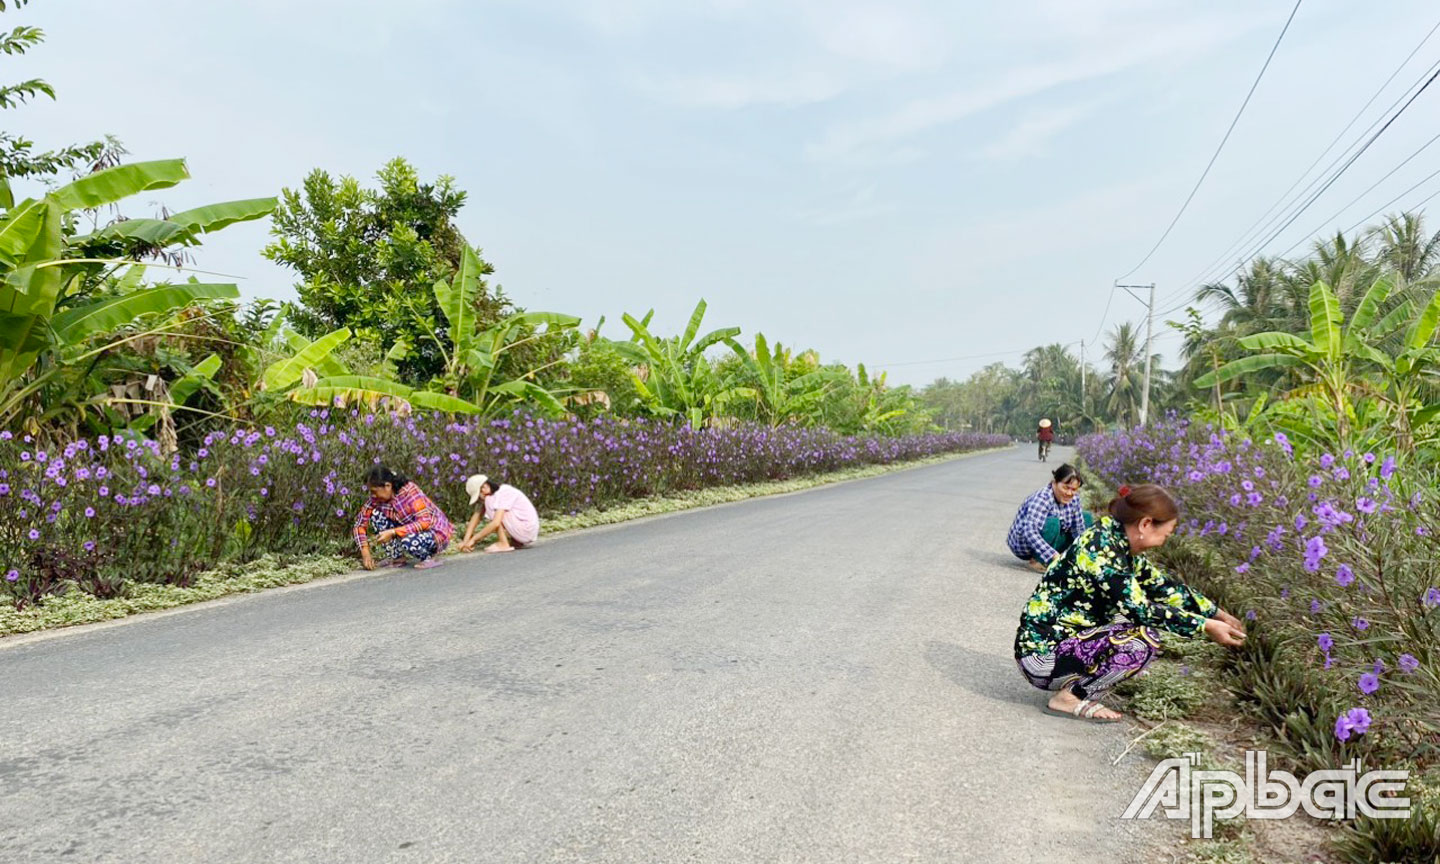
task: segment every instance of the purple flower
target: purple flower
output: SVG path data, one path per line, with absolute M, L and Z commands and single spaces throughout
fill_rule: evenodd
M 1373 514 L 1377 508 L 1377 503 L 1371 499 L 1366 497 L 1362 497 L 1356 500 L 1356 508 L 1367 514 Z
M 1372 717 L 1366 709 L 1357 707 L 1351 709 L 1337 719 L 1335 726 L 1335 737 L 1341 741 L 1348 741 L 1352 734 L 1361 735 L 1366 733 L 1372 722 Z
M 1322 632 L 1317 639 L 1317 643 L 1322 652 L 1328 653 L 1332 650 L 1334 643 L 1333 638 L 1329 632 Z
M 1246 620 L 1253 621 L 1257 619 L 1257 614 L 1255 610 L 1248 610 L 1245 615 Z
M 35 541 L 39 540 L 40 536 L 40 532 L 36 529 L 31 529 L 27 535 L 31 541 Z
M 95 518 L 96 512 L 93 507 L 86 507 L 84 512 L 85 518 Z
M 1380 473 L 1381 477 L 1388 480 L 1394 473 L 1397 466 L 1394 455 L 1387 455 L 1381 464 Z
M 1340 587 L 1347 587 L 1355 581 L 1355 576 L 1352 568 L 1347 564 L 1341 564 L 1337 570 L 1335 580 Z
M 14 582 L 18 580 L 20 575 L 18 570 L 11 568 L 6 574 L 5 579 L 9 582 Z
M 1352 620 L 1351 624 L 1354 629 L 1362 631 L 1368 629 L 1371 623 L 1366 619 L 1360 616 L 1356 616 Z
M 1402 671 L 1407 674 L 1411 674 L 1419 668 L 1420 662 L 1416 657 L 1408 653 L 1402 653 L 1398 660 L 1398 664 Z
M 216 478 L 211 477 L 206 479 L 205 485 L 210 488 L 214 488 L 217 484 Z
M 1315 572 L 1319 570 L 1321 560 L 1329 553 L 1322 536 L 1318 535 L 1309 539 L 1306 545 L 1304 563 L 1305 569 L 1311 572 Z
M 1320 461 L 1321 467 L 1327 469 L 1334 465 L 1335 459 L 1333 455 L 1326 453 L 1321 456 Z
M 104 498 L 108 498 L 110 494 L 108 487 L 103 485 L 98 488 L 97 492 L 100 497 Z
M 87 541 L 81 545 L 85 552 L 90 552 L 94 550 L 96 545 L 93 541 Z
M 1242 562 L 1241 564 L 1237 565 L 1234 569 L 1237 574 L 1243 574 L 1249 571 L 1250 567 L 1248 562 Z
M 1322 485 L 1323 481 L 1319 475 L 1311 475 L 1307 482 L 1313 488 L 1317 488 Z
M 1362 692 L 1367 695 L 1373 694 L 1380 686 L 1379 678 L 1374 672 L 1362 674 L 1359 679 L 1357 685 Z

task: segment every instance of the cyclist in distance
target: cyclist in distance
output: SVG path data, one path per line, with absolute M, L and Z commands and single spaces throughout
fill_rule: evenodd
M 1052 422 L 1046 418 L 1042 418 L 1039 422 L 1037 430 L 1038 448 L 1039 461 L 1046 461 L 1049 452 L 1055 436 Z

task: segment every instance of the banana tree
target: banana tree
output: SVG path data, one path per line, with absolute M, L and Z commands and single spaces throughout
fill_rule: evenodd
M 789 349 L 785 349 L 777 342 L 771 348 L 763 334 L 756 334 L 754 352 L 747 350 L 732 338 L 723 340 L 739 359 L 751 387 L 736 388 L 755 401 L 761 418 L 771 426 L 778 426 L 792 419 L 812 417 L 828 391 L 845 376 L 837 370 L 824 368 L 803 372 Z
M 478 406 L 445 394 L 413 389 L 388 377 L 355 375 L 334 355 L 334 351 L 354 336 L 350 328 L 340 328 L 312 341 L 292 331 L 281 329 L 277 335 L 280 343 L 294 349 L 294 353 L 277 360 L 266 368 L 255 386 L 257 390 L 280 394 L 291 402 L 320 406 L 365 405 L 372 408 L 387 407 L 406 413 L 415 408 L 454 413 L 473 414 L 479 412 Z M 392 349 L 386 360 L 392 363 L 402 358 Z
M 490 416 L 519 401 L 530 404 L 555 417 L 566 413 L 558 396 L 538 383 L 535 378 L 546 366 L 528 369 L 510 380 L 496 380 L 507 354 L 544 336 L 578 327 L 581 319 L 569 314 L 539 311 L 522 312 L 505 318 L 484 329 L 477 329 L 476 305 L 478 282 L 484 265 L 472 249 L 464 249 L 460 266 L 450 281 L 439 280 L 432 289 L 448 325 L 443 336 L 424 317 L 418 319 L 445 358 L 444 376 L 427 390 L 413 390 L 413 405 L 436 408 L 439 401 L 449 405 L 468 405 L 467 412 Z M 396 362 L 404 356 L 393 347 L 389 356 Z
M 1274 369 L 1294 369 L 1300 374 L 1306 385 L 1290 392 L 1291 396 L 1315 395 L 1334 415 L 1337 438 L 1344 444 L 1350 436 L 1351 422 L 1354 418 L 1352 395 L 1362 389 L 1360 380 L 1351 374 L 1355 363 L 1369 361 L 1383 366 L 1388 359 L 1366 340 L 1394 286 L 1389 277 L 1381 277 L 1373 282 L 1359 303 L 1347 327 L 1335 293 L 1321 280 L 1313 284 L 1309 293 L 1310 338 L 1282 331 L 1270 331 L 1243 337 L 1237 341 L 1242 350 L 1257 352 L 1230 362 L 1195 379 L 1195 388 L 1209 388 L 1260 371 Z
M 641 320 L 627 313 L 621 318 L 634 334 L 629 342 L 612 342 L 613 347 L 627 360 L 636 366 L 632 378 L 647 410 L 661 417 L 683 417 L 692 427 L 699 428 L 705 418 L 723 410 L 732 401 L 755 396 L 748 388 L 730 386 L 719 377 L 705 355 L 706 349 L 739 335 L 740 327 L 727 327 L 714 330 L 696 338 L 708 306 L 702 298 L 695 308 L 682 334 L 668 339 L 657 338 L 649 329 L 653 309 Z
M 57 188 L 42 197 L 13 202 L 7 186 L 0 195 L 0 348 L 0 425 L 11 425 L 22 415 L 32 432 L 66 411 L 83 411 L 105 400 L 93 393 L 101 359 L 139 339 L 171 332 L 183 321 L 178 311 L 204 301 L 233 299 L 239 295 L 234 285 L 189 283 L 140 287 L 141 273 L 128 258 L 88 258 L 79 250 L 94 238 L 67 235 L 78 211 L 99 209 L 139 193 L 172 187 L 189 176 L 182 159 L 118 165 Z M 192 245 L 201 234 L 265 215 L 274 207 L 275 199 L 259 199 L 200 207 L 162 220 L 132 220 L 153 229 L 153 246 Z M 115 278 L 122 268 L 132 268 L 124 277 Z M 87 286 L 102 285 L 97 293 L 87 291 Z

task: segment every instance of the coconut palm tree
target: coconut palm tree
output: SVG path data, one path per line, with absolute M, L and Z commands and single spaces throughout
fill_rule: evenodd
M 1392 269 L 1403 278 L 1404 285 L 1429 277 L 1440 262 L 1440 231 L 1427 235 L 1425 231 L 1423 215 L 1404 213 L 1387 217 L 1384 223 L 1372 229 L 1372 234 L 1378 242 L 1377 261 Z

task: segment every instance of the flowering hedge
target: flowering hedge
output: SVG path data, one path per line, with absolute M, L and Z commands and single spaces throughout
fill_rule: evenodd
M 1400 466 L 1393 455 L 1349 452 L 1299 459 L 1282 433 L 1264 442 L 1174 418 L 1145 429 L 1085 437 L 1077 445 L 1085 464 L 1110 484 L 1153 482 L 1170 488 L 1186 507 L 1175 542 L 1163 550 L 1173 566 L 1252 620 L 1252 644 L 1234 661 L 1248 670 L 1247 695 L 1274 721 L 1299 757 L 1315 766 L 1338 766 L 1353 756 L 1434 766 L 1440 741 L 1440 550 L 1431 478 L 1417 466 Z
M 782 479 L 997 446 L 1009 440 L 1002 436 L 954 433 L 891 438 L 849 438 L 825 430 L 752 426 L 699 430 L 650 421 L 548 421 L 519 415 L 483 423 L 457 423 L 439 416 L 404 417 L 316 409 L 289 426 L 210 433 L 193 452 L 163 454 L 155 442 L 103 436 L 47 449 L 0 431 L 0 587 L 20 606 L 76 584 L 98 597 L 114 596 L 127 579 L 184 584 L 193 574 L 222 560 L 243 560 L 266 553 L 299 554 L 345 549 L 352 518 L 365 498 L 360 479 L 371 464 L 382 461 L 414 480 L 454 517 L 469 512 L 462 481 L 472 473 L 486 473 L 525 490 L 543 513 L 556 514 L 609 506 L 633 498 L 710 487 Z

